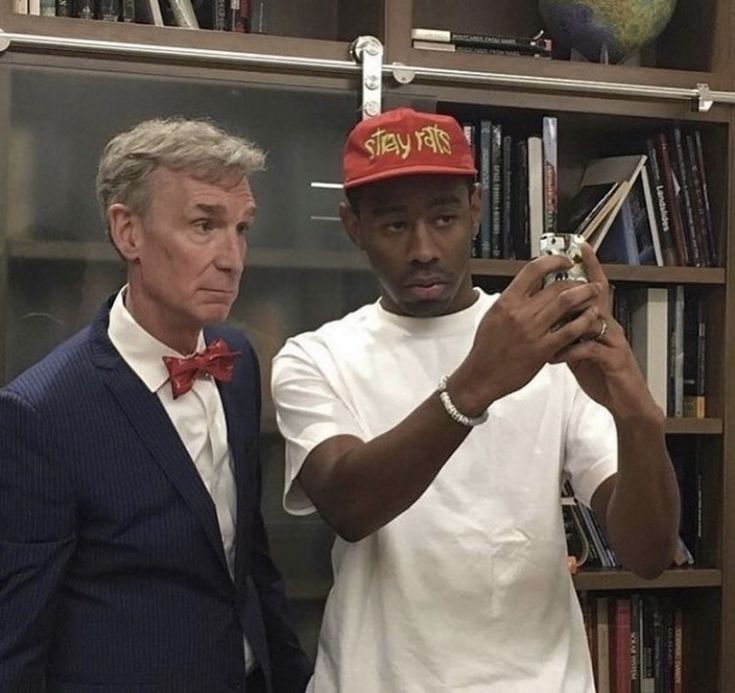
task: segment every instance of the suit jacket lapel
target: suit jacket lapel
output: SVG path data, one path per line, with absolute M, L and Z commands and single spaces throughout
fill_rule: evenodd
M 158 398 L 152 394 L 127 365 L 114 348 L 107 335 L 110 300 L 92 324 L 89 331 L 94 363 L 103 370 L 105 381 L 142 442 L 195 515 L 200 519 L 206 535 L 226 572 L 228 570 L 214 504 L 178 434 Z

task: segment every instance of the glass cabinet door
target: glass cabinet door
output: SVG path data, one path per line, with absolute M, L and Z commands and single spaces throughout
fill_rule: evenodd
M 0 214 L 0 239 L 5 249 L 3 262 L 6 281 L 0 284 L 0 305 L 6 316 L 3 345 L 0 349 L 0 382 L 7 382 L 93 318 L 103 300 L 125 282 L 125 268 L 108 241 L 95 199 L 94 182 L 98 158 L 108 138 L 146 118 L 178 115 L 210 118 L 230 132 L 251 138 L 267 151 L 267 170 L 253 177 L 252 184 L 259 210 L 257 222 L 249 237 L 249 251 L 239 299 L 233 309 L 230 322 L 249 336 L 261 361 L 263 401 L 264 514 L 270 530 L 273 555 L 284 574 L 305 645 L 313 654 L 322 603 L 330 584 L 329 549 L 333 535 L 317 517 L 291 518 L 282 510 L 283 472 L 283 444 L 277 432 L 269 385 L 271 359 L 289 336 L 315 327 L 377 297 L 377 289 L 358 252 L 343 232 L 336 210 L 342 191 L 328 185 L 340 181 L 342 143 L 358 116 L 357 95 L 344 91 L 312 90 L 219 82 L 207 83 L 188 80 L 13 66 L 3 76 L 10 96 L 4 122 L 4 192 L 8 205 Z

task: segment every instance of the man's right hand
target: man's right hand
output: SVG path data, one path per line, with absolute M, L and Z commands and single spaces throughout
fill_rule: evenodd
M 555 282 L 544 288 L 542 282 L 545 274 L 570 268 L 571 262 L 564 256 L 542 256 L 525 265 L 480 321 L 470 353 L 448 380 L 448 389 L 455 404 L 462 413 L 473 416 L 485 410 L 492 402 L 525 386 L 559 350 L 573 343 L 596 328 L 600 288 L 596 283 Z

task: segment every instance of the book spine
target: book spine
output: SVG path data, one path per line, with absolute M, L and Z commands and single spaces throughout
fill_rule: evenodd
M 660 242 L 664 265 L 673 266 L 680 264 L 680 259 L 677 254 L 672 232 L 663 181 L 659 163 L 659 156 L 653 140 L 648 139 L 646 144 L 648 156 L 647 165 L 651 174 L 651 180 L 655 194 L 654 197 L 656 217 L 658 224 Z
M 233 32 L 242 33 L 249 33 L 249 0 L 229 0 L 228 30 Z
M 28 0 L 13 0 L 13 12 L 19 14 L 29 14 L 29 5 Z
M 191 0 L 168 0 L 172 9 L 176 25 L 180 27 L 195 29 L 199 29 L 199 24 L 192 5 Z
M 40 16 L 56 16 L 56 5 L 55 0 L 40 0 L 39 11 Z
M 690 265 L 690 255 L 683 227 L 674 181 L 674 177 L 667 139 L 665 133 L 661 132 L 656 137 L 656 150 L 658 155 L 662 182 L 663 182 L 666 204 L 669 214 L 669 220 L 672 231 L 672 235 L 681 265 Z
M 269 28 L 268 5 L 270 0 L 250 0 L 250 6 L 249 25 L 251 33 L 258 33 L 263 34 L 268 33 Z
M 491 210 L 491 237 L 490 258 L 502 259 L 502 236 L 503 232 L 502 223 L 502 125 L 498 123 L 493 123 L 491 134 Z
M 513 187 L 514 195 L 513 222 L 513 246 L 516 259 L 530 259 L 529 201 L 528 196 L 528 148 L 526 138 L 521 138 L 516 144 L 516 150 Z
M 685 158 L 680 126 L 674 126 L 671 130 L 673 145 L 673 161 L 679 184 L 680 208 L 683 212 L 684 227 L 690 251 L 691 265 L 700 267 L 704 264 L 695 222 L 691 193 L 690 177 Z
M 70 0 L 56 0 L 55 12 L 56 16 L 63 17 L 69 17 L 73 16 L 73 9 L 72 4 Z
M 121 15 L 122 21 L 128 23 L 136 22 L 135 0 L 122 0 Z
M 704 203 L 706 220 L 707 236 L 710 249 L 710 255 L 715 266 L 718 264 L 718 254 L 709 196 L 701 136 L 699 130 L 695 130 L 694 134 L 696 154 L 697 158 Z
M 521 49 L 530 49 L 550 52 L 552 48 L 552 40 L 547 38 L 531 38 L 459 32 L 454 32 L 443 30 L 416 28 L 411 31 L 411 39 L 452 43 L 458 45 L 502 47 L 509 47 Z
M 543 116 L 542 125 L 543 163 L 544 209 L 544 233 L 555 233 L 557 229 L 557 171 L 558 167 L 557 150 L 557 121 L 556 117 Z
M 450 43 L 445 43 L 414 40 L 412 43 L 412 48 L 420 50 L 430 50 L 442 52 L 469 53 L 491 55 L 521 56 L 539 58 L 550 58 L 551 54 L 534 50 L 516 49 L 508 47 L 503 47 L 458 45 Z
M 479 236 L 480 242 L 480 258 L 490 258 L 491 249 L 492 227 L 491 188 L 492 165 L 491 161 L 492 139 L 492 122 L 483 118 L 480 122 L 479 151 L 479 175 L 482 198 L 482 211 Z
M 685 154 L 691 185 L 694 221 L 703 260 L 706 266 L 714 266 L 708 235 L 704 197 L 694 135 L 686 132 L 685 138 Z
M 512 259 L 515 257 L 512 238 L 513 174 L 513 143 L 511 135 L 504 135 L 502 143 L 502 193 L 503 197 L 502 210 L 502 257 L 506 259 Z

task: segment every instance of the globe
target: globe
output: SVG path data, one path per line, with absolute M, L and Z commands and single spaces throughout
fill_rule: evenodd
M 606 47 L 609 62 L 618 63 L 657 37 L 667 25 L 675 8 L 676 0 L 539 0 L 540 12 L 553 39 L 560 45 L 577 51 L 590 61 L 597 62 Z

